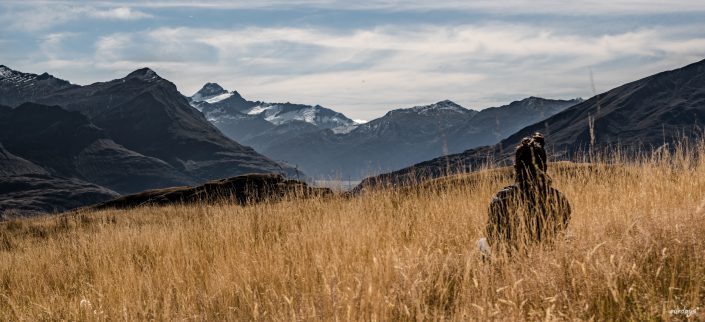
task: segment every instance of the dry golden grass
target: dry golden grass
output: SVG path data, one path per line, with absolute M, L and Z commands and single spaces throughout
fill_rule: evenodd
M 437 181 L 412 191 L 385 190 L 367 193 L 357 198 L 295 200 L 244 207 L 226 204 L 145 208 L 128 211 L 106 211 L 7 222 L 0 225 L 0 320 L 430 320 L 658 320 L 687 319 L 685 314 L 671 314 L 674 309 L 695 309 L 690 319 L 705 319 L 705 215 L 698 209 L 705 195 L 705 151 L 696 158 L 679 155 L 612 166 L 562 165 L 551 169 L 555 185 L 568 197 L 574 210 L 569 229 L 575 238 L 557 243 L 553 248 L 533 247 L 526 256 L 499 257 L 492 263 L 482 263 L 474 242 L 483 235 L 488 202 L 495 191 L 510 182 L 506 172 L 493 170 Z

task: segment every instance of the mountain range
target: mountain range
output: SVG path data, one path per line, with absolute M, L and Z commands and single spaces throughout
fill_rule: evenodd
M 543 119 L 577 103 L 582 100 L 554 100 L 532 97 L 503 106 L 490 108 L 479 111 L 467 109 L 449 100 L 441 101 L 433 104 L 392 110 L 381 117 L 363 124 L 357 123 L 342 114 L 321 106 L 286 103 L 269 103 L 245 100 L 237 91 L 228 91 L 216 83 L 207 83 L 197 92 L 189 98 L 192 106 L 203 112 L 207 119 L 232 139 L 250 146 L 267 156 L 295 166 L 314 178 L 325 179 L 360 179 L 372 174 L 401 168 L 426 159 L 496 142 L 524 126 Z
M 250 173 L 283 173 L 300 176 L 302 170 L 315 178 L 362 178 L 366 174 L 401 169 L 365 179 L 358 189 L 381 181 L 399 183 L 473 170 L 484 164 L 509 165 L 514 147 L 522 138 L 536 131 L 544 132 L 552 160 L 577 160 L 595 151 L 618 149 L 628 154 L 672 147 L 684 139 L 693 141 L 700 138 L 705 117 L 705 60 L 675 70 L 661 73 L 626 84 L 586 100 L 553 100 L 531 97 L 503 106 L 474 111 L 447 100 L 427 105 L 392 110 L 374 121 L 359 123 L 334 110 L 317 105 L 248 101 L 235 91 L 227 91 L 217 84 L 209 83 L 191 97 L 182 96 L 174 84 L 147 68 L 139 69 L 122 78 L 81 86 L 44 74 L 21 73 L 0 64 L 0 214 L 11 212 L 22 214 L 61 211 L 149 189 L 189 185 Z
M 226 137 L 215 127 L 178 92 L 174 84 L 160 77 L 152 70 L 145 68 L 137 70 L 120 79 L 83 86 L 75 85 L 47 74 L 38 75 L 19 72 L 0 65 L 0 97 L 7 106 L 0 107 L 0 143 L 3 147 L 3 175 L 0 179 L 0 185 L 18 175 L 35 175 L 34 180 L 43 180 L 39 175 L 48 177 L 46 184 L 63 180 L 99 189 L 107 200 L 118 194 L 139 192 L 146 189 L 201 183 L 210 180 L 257 172 L 299 174 L 293 169 L 282 165 Z M 47 211 L 67 209 L 60 199 Z M 10 196 L 4 193 L 0 198 L 0 212 L 9 208 L 1 206 Z M 42 208 L 28 198 L 26 209 Z M 60 188 L 49 188 L 44 190 L 62 192 Z M 68 205 L 76 204 L 75 200 L 65 200 Z M 19 193 L 22 187 L 18 186 L 12 193 Z M 12 205 L 20 203 L 16 197 Z M 23 207 L 13 207 L 20 212 Z
M 595 96 L 548 118 L 525 127 L 496 144 L 467 150 L 461 153 L 435 158 L 395 171 L 365 179 L 356 189 L 380 183 L 401 184 L 438 177 L 454 173 L 472 171 L 483 165 L 511 165 L 515 146 L 524 138 L 537 131 L 545 133 L 546 147 L 552 160 L 582 160 L 589 154 L 619 153 L 626 157 L 665 148 L 671 151 L 678 143 L 696 143 L 702 138 L 705 121 L 705 59 L 678 69 L 659 73 L 618 87 Z

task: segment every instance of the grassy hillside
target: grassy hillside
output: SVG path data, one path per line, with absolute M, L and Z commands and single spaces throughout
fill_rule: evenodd
M 574 210 L 569 229 L 571 237 L 550 248 L 532 247 L 527 256 L 499 257 L 492 263 L 483 263 L 474 244 L 484 231 L 488 202 L 495 191 L 511 181 L 505 168 L 439 180 L 414 189 L 373 191 L 356 198 L 293 200 L 242 207 L 229 204 L 184 206 L 73 214 L 56 217 L 0 223 L 0 320 L 66 319 L 71 320 L 391 320 L 447 319 L 452 320 L 662 320 L 687 318 L 677 309 L 696 309 L 690 319 L 705 319 L 705 213 L 699 208 L 705 196 L 705 150 L 701 149 L 695 158 L 682 152 L 672 157 L 652 157 L 611 166 L 561 164 L 550 169 L 556 186 L 568 197 Z

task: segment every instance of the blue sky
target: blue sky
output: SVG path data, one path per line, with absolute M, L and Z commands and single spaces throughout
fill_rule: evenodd
M 418 0 L 350 1 L 329 0 L 257 1 L 4 1 L 0 3 L 0 63 L 21 71 L 37 73 L 46 72 L 81 85 L 123 77 L 132 70 L 146 66 L 175 83 L 183 94 L 191 95 L 206 82 L 215 82 L 252 100 L 320 104 L 342 112 L 352 118 L 370 120 L 391 109 L 426 104 L 449 99 L 474 110 L 500 105 L 529 96 L 556 98 L 587 97 L 629 81 L 705 59 L 705 1 L 642 1 L 638 0 L 584 1 L 530 0 L 422 1 Z

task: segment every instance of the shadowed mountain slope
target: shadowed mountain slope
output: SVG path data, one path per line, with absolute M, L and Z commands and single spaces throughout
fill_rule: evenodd
M 74 178 L 66 178 L 43 174 L 26 174 L 22 175 L 0 176 L 0 221 L 12 216 L 27 216 L 63 212 L 71 209 L 112 199 L 121 196 L 116 192 L 98 185 Z
M 71 177 L 94 183 L 122 193 L 141 191 L 156 186 L 169 186 L 195 183 L 195 179 L 178 171 L 161 160 L 131 151 L 116 143 L 101 129 L 92 124 L 85 116 L 77 112 L 69 112 L 57 106 L 48 106 L 32 103 L 25 103 L 14 109 L 4 107 L 0 108 L 0 140 L 7 150 L 33 163 L 54 176 Z
M 275 162 L 259 154 L 249 147 L 241 145 L 226 137 L 204 118 L 202 114 L 192 108 L 187 101 L 177 90 L 174 84 L 160 77 L 152 70 L 145 68 L 133 72 L 123 79 L 62 90 L 39 101 L 59 105 L 69 110 L 78 111 L 90 118 L 93 123 L 102 128 L 118 143 L 131 150 L 163 160 L 175 168 L 201 180 L 207 180 L 254 172 L 280 172 L 283 168 Z
M 296 174 L 295 170 L 282 165 L 226 137 L 199 112 L 193 109 L 172 83 L 160 77 L 152 70 L 145 68 L 134 71 L 124 78 L 83 86 L 73 85 L 50 76 L 21 73 L 2 66 L 0 70 L 0 94 L 12 107 L 0 106 L 0 142 L 3 147 L 0 163 L 13 169 L 2 169 L 3 175 L 28 174 L 42 174 L 57 178 L 67 178 L 100 186 L 121 193 L 133 193 L 147 189 L 196 184 L 219 178 L 262 172 Z M 56 209 L 65 209 L 57 199 Z

